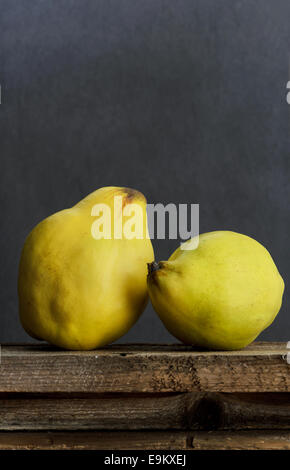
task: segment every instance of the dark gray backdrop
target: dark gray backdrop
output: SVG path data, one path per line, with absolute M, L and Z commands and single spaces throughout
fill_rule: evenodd
M 0 0 L 0 80 L 2 87 L 2 103 L 0 107 L 1 203 L 1 297 L 0 342 L 29 340 L 18 322 L 16 284 L 19 255 L 25 237 L 35 224 L 53 212 L 72 205 L 98 187 L 108 185 L 130 186 L 144 192 L 149 202 L 200 203 L 200 232 L 228 228 L 253 236 L 269 249 L 286 283 L 283 308 L 275 322 L 260 338 L 271 340 L 290 340 L 289 295 L 286 288 L 290 266 L 289 251 L 289 107 L 286 102 L 290 39 L 290 0 Z M 173 341 L 149 305 L 143 317 L 121 341 Z M 154 243 L 157 259 L 167 259 L 178 242 L 160 241 Z

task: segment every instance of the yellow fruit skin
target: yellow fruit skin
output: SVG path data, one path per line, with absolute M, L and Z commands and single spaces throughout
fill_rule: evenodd
M 60 347 L 75 350 L 88 350 L 101 347 L 114 341 L 126 333 L 136 321 L 147 304 L 146 264 L 154 259 L 154 255 L 151 240 L 147 238 L 146 199 L 140 192 L 126 188 L 106 187 L 95 191 L 70 209 L 63 210 L 45 219 L 34 228 L 25 241 L 20 262 L 18 284 L 20 320 L 25 330 L 33 337 L 45 340 Z M 132 203 L 141 205 L 143 216 L 143 229 L 145 235 L 143 239 L 94 239 L 91 232 L 92 224 L 96 218 L 91 216 L 92 207 L 99 203 L 105 203 L 113 209 L 114 196 L 123 196 L 123 206 Z M 114 221 L 112 216 L 112 232 L 114 228 Z
M 159 262 L 159 269 L 148 274 L 148 288 L 151 301 L 156 311 L 169 332 L 184 343 L 207 349 L 226 350 L 241 349 L 253 341 L 261 331 L 270 325 L 280 310 L 284 288 L 284 283 L 269 253 L 263 246 L 253 239 L 244 235 L 228 231 L 217 231 L 200 235 L 198 248 L 194 250 L 182 250 L 178 248 L 166 262 Z

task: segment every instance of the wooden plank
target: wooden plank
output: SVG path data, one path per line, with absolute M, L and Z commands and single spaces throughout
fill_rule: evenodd
M 4 431 L 37 430 L 134 430 L 155 429 L 159 430 L 168 429 L 189 429 L 189 418 L 192 414 L 194 406 L 198 406 L 200 399 L 199 394 L 180 394 L 168 396 L 130 396 L 79 398 L 24 397 L 20 398 L 0 398 L 0 430 Z
M 282 394 L 278 393 L 236 394 L 226 394 L 208 393 L 203 397 L 195 411 L 194 421 L 198 423 L 199 428 L 231 430 L 254 429 L 290 429 L 290 394 L 286 393 Z
M 181 431 L 145 432 L 138 432 L 49 432 L 12 432 L 0 433 L 0 450 L 124 450 L 290 450 L 290 431 L 250 431 L 230 432 L 214 431 L 210 432 L 200 431 L 194 433 Z
M 225 430 L 258 429 L 290 429 L 290 394 L 245 394 L 187 393 L 183 394 L 162 395 L 128 396 L 121 395 L 95 396 L 83 398 L 40 396 L 4 397 L 0 397 L 0 431 L 19 431 L 23 430 L 32 431 L 55 430 L 59 431 L 80 430 L 174 430 L 221 429 Z
M 111 450 L 174 450 L 178 449 L 183 450 L 188 450 L 188 444 L 192 439 L 191 435 L 185 432 L 175 432 L 170 432 L 90 432 L 79 432 L 55 433 L 45 432 L 41 433 L 19 432 L 12 432 L 0 433 L 0 450 Z
M 200 431 L 195 433 L 189 446 L 194 450 L 290 450 L 290 431 L 264 431 L 246 431 L 234 432 L 218 431 L 208 432 Z
M 218 392 L 290 392 L 290 367 L 286 359 L 288 351 L 285 343 L 255 343 L 241 351 L 196 351 L 189 347 L 181 345 L 130 345 L 116 345 L 101 350 L 84 352 L 64 351 L 44 345 L 20 346 L 2 346 L 0 373 L 0 392 L 55 393 L 108 393 L 112 392 L 129 393 L 157 393 L 207 391 Z

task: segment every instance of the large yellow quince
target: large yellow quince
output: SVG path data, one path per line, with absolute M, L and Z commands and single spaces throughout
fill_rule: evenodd
M 20 319 L 25 330 L 33 337 L 45 340 L 60 347 L 77 350 L 88 350 L 103 346 L 114 341 L 126 333 L 136 321 L 147 304 L 146 264 L 154 259 L 153 248 L 147 232 L 146 199 L 140 192 L 128 188 L 106 187 L 97 190 L 71 208 L 59 212 L 45 219 L 36 226 L 26 239 L 20 261 L 18 286 Z M 130 222 L 134 214 L 134 222 L 127 229 L 128 237 L 123 236 L 122 225 Z M 139 225 L 138 239 L 130 236 L 135 224 Z M 130 207 L 140 208 L 130 217 Z M 108 208 L 112 210 L 108 220 Z M 115 207 L 115 196 L 119 198 Z M 103 216 L 103 225 L 99 222 Z

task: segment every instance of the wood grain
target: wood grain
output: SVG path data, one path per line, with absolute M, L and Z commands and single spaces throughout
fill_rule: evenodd
M 192 440 L 188 446 L 194 450 L 290 450 L 290 431 L 278 431 L 266 430 L 264 431 L 241 431 L 237 432 L 216 431 L 206 432 L 200 431 L 194 434 Z
M 194 422 L 197 423 L 199 428 L 231 430 L 256 429 L 290 429 L 290 395 L 286 393 L 268 393 L 246 394 L 228 394 L 208 393 L 203 397 L 195 411 Z M 210 421 L 207 416 L 211 416 Z
M 203 392 L 286 392 L 290 391 L 290 367 L 286 359 L 288 351 L 285 344 L 277 343 L 254 343 L 249 347 L 239 351 L 197 351 L 182 345 L 116 345 L 101 350 L 82 352 L 57 350 L 46 345 L 18 346 L 2 346 L 0 374 L 0 392 L 21 393 L 150 393 Z
M 53 433 L 47 432 L 39 433 L 31 432 L 27 433 L 13 432 L 0 433 L 0 450 L 111 450 L 177 450 L 188 450 L 192 437 L 188 432 L 170 432 L 81 432 Z
M 88 398 L 37 396 L 30 396 L 0 398 L 0 431 L 39 431 L 48 430 L 52 431 L 87 430 L 182 430 L 213 429 L 233 430 L 248 429 L 290 429 L 290 398 L 288 394 L 249 394 L 185 393 L 187 394 L 133 396 L 97 396 Z
M 0 399 L 0 430 L 4 431 L 31 430 L 113 430 L 188 429 L 194 408 L 200 404 L 200 394 L 180 394 L 169 396 L 129 396 L 81 398 L 33 397 L 12 398 Z
M 12 432 L 0 433 L 0 450 L 111 450 L 188 450 L 290 450 L 290 431 L 243 431 L 237 432 L 215 431 L 207 432 L 203 431 L 193 432 L 174 431 L 168 432 L 149 432 L 138 431 L 136 432 L 39 432 Z
M 249 449 L 290 449 L 290 376 L 286 344 L 274 343 L 254 343 L 241 351 L 197 351 L 186 345 L 114 345 L 101 350 L 85 352 L 59 350 L 46 345 L 2 345 L 0 371 L 0 449 L 96 449 L 117 450 L 144 449 L 167 450 Z

